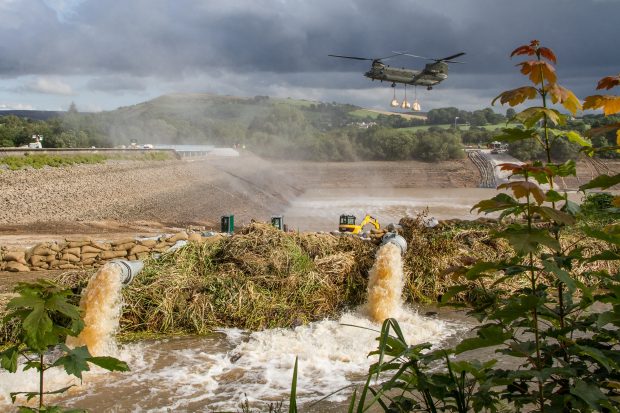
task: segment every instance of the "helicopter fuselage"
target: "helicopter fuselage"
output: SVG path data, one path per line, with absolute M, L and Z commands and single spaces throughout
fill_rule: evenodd
M 380 62 L 373 62 L 371 69 L 363 75 L 371 79 L 411 85 L 417 85 L 431 87 L 448 78 L 448 71 L 447 64 L 440 62 L 431 64 L 427 64 L 423 70 L 417 70 L 402 68 L 391 67 Z

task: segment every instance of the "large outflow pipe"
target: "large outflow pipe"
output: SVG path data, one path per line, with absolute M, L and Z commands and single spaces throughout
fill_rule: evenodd
M 384 244 L 392 243 L 398 246 L 401 250 L 401 255 L 405 255 L 407 248 L 407 243 L 405 239 L 401 236 L 394 232 L 387 232 L 382 238 L 381 245 L 386 245 Z
M 106 265 L 116 265 L 120 269 L 121 279 L 122 285 L 125 286 L 131 283 L 136 275 L 144 268 L 144 262 L 140 261 L 116 260 L 112 260 Z

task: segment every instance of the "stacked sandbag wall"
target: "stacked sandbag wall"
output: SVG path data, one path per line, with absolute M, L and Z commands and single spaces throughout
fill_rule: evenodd
M 184 231 L 175 234 L 149 238 L 126 238 L 109 241 L 94 240 L 88 237 L 67 237 L 64 242 L 51 242 L 41 243 L 27 249 L 0 247 L 0 271 L 24 272 L 29 271 L 52 270 L 64 270 L 81 268 L 98 267 L 113 259 L 144 260 L 154 253 L 164 253 L 179 241 L 190 241 L 201 242 L 206 238 L 197 232 L 189 234 Z

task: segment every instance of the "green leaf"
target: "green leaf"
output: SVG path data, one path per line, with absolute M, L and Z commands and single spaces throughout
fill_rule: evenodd
M 609 176 L 604 174 L 598 176 L 589 182 L 585 184 L 580 186 L 579 189 L 581 191 L 588 189 L 598 188 L 605 189 L 609 188 L 620 183 L 620 173 L 613 176 Z
M 550 123 L 557 125 L 564 125 L 566 122 L 566 116 L 562 115 L 558 111 L 554 109 L 550 109 L 542 107 L 529 107 L 515 116 L 516 120 L 522 123 L 526 128 L 530 129 L 534 127 L 537 123 L 537 122 L 546 117 Z
M 289 413 L 297 413 L 296 394 L 297 381 L 298 367 L 298 359 L 296 356 L 295 363 L 293 372 L 293 376 L 291 386 L 291 391 L 289 399 Z
M 485 276 L 489 276 L 496 272 L 501 269 L 505 268 L 504 264 L 500 262 L 478 262 L 470 268 L 465 274 L 465 277 L 469 280 L 475 280 L 481 278 Z M 492 274 L 488 274 L 491 270 Z
M 496 196 L 490 199 L 480 201 L 472 207 L 470 211 L 478 210 L 478 213 L 482 212 L 487 213 L 499 211 L 519 205 L 519 204 L 514 198 L 509 195 L 504 193 L 501 193 Z
M 49 310 L 56 311 L 68 317 L 72 320 L 80 319 L 80 313 L 78 307 L 68 302 L 67 297 L 60 295 L 55 295 L 46 301 L 45 305 Z
M 19 346 L 14 346 L 0 352 L 0 366 L 5 369 L 14 374 L 17 370 L 19 351 Z
M 606 396 L 600 391 L 599 387 L 591 383 L 587 383 L 580 379 L 575 379 L 573 388 L 572 386 L 569 393 L 584 401 L 591 407 L 597 411 L 600 411 L 600 407 L 599 403 L 604 400 L 606 400 Z
M 607 312 L 600 313 L 597 318 L 596 323 L 599 328 L 611 323 L 611 324 L 615 324 L 617 325 L 620 321 L 620 317 L 619 315 L 615 313 L 610 311 L 605 311 Z
M 566 200 L 567 198 L 566 196 L 561 194 L 554 190 L 550 190 L 546 192 L 545 197 L 545 201 L 548 202 L 558 202 Z
M 45 311 L 43 302 L 38 302 L 33 308 L 29 315 L 23 320 L 22 327 L 25 333 L 25 343 L 31 348 L 38 351 L 46 349 L 48 345 L 53 344 L 53 341 L 50 341 L 48 333 L 52 332 L 53 325 L 52 321 Z
M 546 246 L 555 251 L 560 251 L 561 247 L 558 241 L 548 235 L 546 231 L 537 229 L 529 229 L 526 227 L 520 227 L 511 225 L 503 231 L 497 234 L 496 237 L 505 238 L 518 253 L 523 254 L 536 251 L 540 245 Z
M 551 170 L 554 176 L 566 177 L 571 176 L 576 176 L 576 161 L 572 160 L 568 160 L 562 164 L 547 164 L 546 167 L 547 169 Z
M 505 142 L 515 142 L 534 138 L 537 134 L 536 129 L 525 129 L 525 130 L 517 128 L 503 128 L 501 135 L 494 136 L 494 140 Z
M 486 325 L 477 330 L 477 337 L 465 339 L 458 344 L 456 348 L 456 354 L 480 348 L 498 345 L 503 343 L 503 342 L 511 337 L 510 333 L 505 333 L 500 326 L 494 325 Z
M 581 210 L 579 204 L 576 203 L 567 199 L 565 203 L 562 207 L 561 210 L 570 214 L 574 216 L 578 214 Z
M 588 139 L 581 136 L 578 132 L 574 131 L 561 130 L 553 129 L 547 129 L 552 133 L 557 136 L 563 136 L 567 138 L 571 142 L 583 147 L 591 147 L 592 143 Z
M 82 379 L 82 372 L 91 370 L 90 369 L 87 362 L 91 356 L 86 346 L 82 346 L 71 350 L 57 360 L 52 366 L 63 366 L 67 374 L 73 375 L 81 379 Z
M 105 356 L 98 357 L 91 357 L 87 359 L 87 361 L 96 365 L 109 371 L 130 371 L 129 367 L 126 362 L 120 360 L 113 357 Z
M 452 286 L 448 288 L 441 298 L 441 304 L 445 304 L 449 303 L 452 298 L 461 292 L 466 291 L 469 287 L 460 285 L 461 286 Z
M 35 307 L 42 307 L 46 304 L 44 300 L 37 296 L 25 295 L 21 295 L 10 300 L 6 307 L 10 309 L 17 308 L 33 309 Z
M 611 243 L 617 246 L 620 246 L 620 234 L 616 231 L 604 231 L 596 229 L 589 227 L 584 227 L 583 230 L 587 235 L 592 237 L 598 239 Z
M 620 260 L 620 254 L 612 251 L 607 250 L 592 256 L 586 259 L 585 262 L 607 261 L 609 261 Z
M 556 263 L 553 261 L 548 260 L 544 260 L 543 263 L 544 268 L 550 273 L 552 273 L 556 275 L 560 281 L 564 283 L 572 294 L 575 291 L 577 286 L 574 280 L 568 272 L 558 267 Z
M 598 349 L 592 347 L 579 345 L 575 345 L 575 349 L 582 355 L 587 355 L 595 360 L 609 372 L 616 371 L 618 368 L 618 366 L 614 360 L 606 356 L 603 352 Z
M 571 215 L 561 211 L 545 206 L 535 206 L 531 208 L 531 212 L 536 212 L 550 221 L 553 221 L 559 224 L 570 225 L 575 224 L 575 218 Z

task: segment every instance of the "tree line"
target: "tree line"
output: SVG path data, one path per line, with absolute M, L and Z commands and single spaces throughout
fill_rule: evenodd
M 412 128 L 424 123 L 424 119 L 413 119 L 392 115 L 371 115 L 364 117 L 354 113 L 361 108 L 334 103 L 317 103 L 271 99 L 265 96 L 258 96 L 252 99 L 212 97 L 200 102 L 183 102 L 167 97 L 110 112 L 94 113 L 79 113 L 74 105 L 65 115 L 45 120 L 34 120 L 13 116 L 0 116 L 0 147 L 16 147 L 29 144 L 34 134 L 43 136 L 43 146 L 51 148 L 92 147 L 109 147 L 128 144 L 134 138 L 140 143 L 209 144 L 220 146 L 244 145 L 253 152 L 268 158 L 277 158 L 331 161 L 415 159 L 429 161 L 461 158 L 463 145 L 485 146 L 499 132 L 482 128 L 487 124 L 501 125 L 515 116 L 510 108 L 504 116 L 489 108 L 470 112 L 451 107 L 430 110 L 426 123 L 432 125 L 449 124 L 449 129 L 432 126 L 425 130 Z M 522 160 L 539 159 L 543 155 L 537 147 L 524 142 L 510 144 L 510 154 Z M 575 130 L 583 130 L 616 120 L 588 114 L 581 119 L 570 121 L 567 126 Z M 579 148 L 563 140 L 552 148 L 554 157 L 561 160 L 575 156 Z M 593 138 L 594 147 L 611 146 L 616 137 L 603 135 Z M 375 126 L 366 129 L 360 126 L 361 122 L 371 123 Z M 605 156 L 619 156 L 614 152 Z

